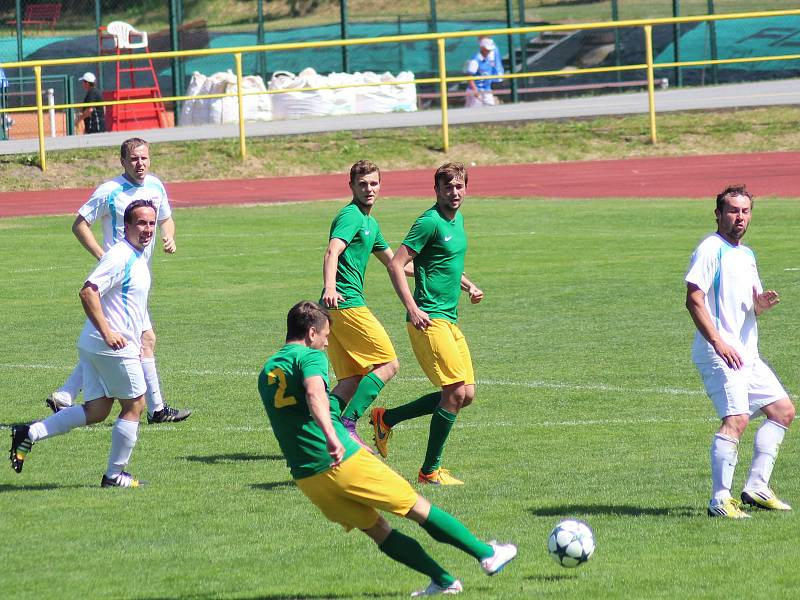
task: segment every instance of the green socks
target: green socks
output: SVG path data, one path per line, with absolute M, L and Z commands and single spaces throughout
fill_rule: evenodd
M 448 513 L 431 504 L 431 509 L 427 521 L 421 525 L 434 540 L 456 547 L 480 561 L 490 557 L 494 554 L 492 547 L 476 538 L 460 521 Z
M 399 422 L 434 413 L 441 399 L 441 392 L 432 392 L 413 401 L 408 403 L 391 409 L 387 409 L 383 416 L 383 420 L 386 425 L 393 428 Z
M 425 459 L 423 463 L 422 470 L 423 474 L 430 474 L 440 467 L 444 446 L 454 423 L 457 415 L 449 412 L 438 406 L 434 411 L 432 416 Z
M 454 582 L 455 578 L 441 567 L 434 559 L 430 557 L 416 540 L 393 529 L 384 542 L 378 546 L 381 552 L 398 562 L 416 571 L 428 575 L 438 586 L 447 587 Z
M 385 384 L 378 376 L 373 373 L 367 373 L 361 380 L 352 398 L 342 413 L 342 417 L 355 421 L 363 415 L 366 410 L 373 402 L 383 388 Z

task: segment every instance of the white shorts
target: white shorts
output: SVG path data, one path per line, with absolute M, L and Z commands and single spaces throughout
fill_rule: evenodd
M 134 399 L 143 395 L 147 389 L 140 358 L 112 356 L 91 353 L 78 348 L 83 374 L 83 394 L 86 402 L 102 397 L 115 398 L 122 400 Z
M 720 419 L 733 415 L 748 414 L 751 419 L 761 413 L 761 408 L 789 396 L 770 367 L 758 357 L 752 362 L 737 370 L 731 369 L 720 359 L 711 362 L 695 364 L 702 378 L 707 394 L 712 401 Z
M 149 309 L 148 308 L 145 312 L 143 320 L 142 328 L 142 332 L 144 332 L 153 329 L 149 313 Z
M 466 97 L 465 107 L 469 108 L 485 106 L 495 106 L 497 103 L 496 99 L 491 91 L 479 91 L 477 97 L 470 92 Z

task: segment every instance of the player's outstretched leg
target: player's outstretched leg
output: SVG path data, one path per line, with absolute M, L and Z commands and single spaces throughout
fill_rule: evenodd
M 379 406 L 371 411 L 371 422 L 373 426 L 375 443 L 380 453 L 384 458 L 388 456 L 388 441 L 393 427 L 403 421 L 431 414 L 435 411 L 441 399 L 441 392 L 432 392 L 413 401 L 391 409 L 386 409 Z
M 418 522 L 432 538 L 442 543 L 446 543 L 459 549 L 477 559 L 484 572 L 490 576 L 499 573 L 517 554 L 517 547 L 512 544 L 501 544 L 494 540 L 487 543 L 476 538 L 472 532 L 457 519 L 448 513 L 420 497 L 422 501 L 417 504 L 412 511 L 416 511 L 416 517 L 409 513 L 409 517 Z M 420 521 L 425 512 L 425 504 L 429 507 L 425 521 Z
M 17 473 L 21 472 L 25 459 L 33 444 L 46 438 L 64 434 L 78 427 L 86 425 L 86 414 L 83 406 L 78 405 L 66 408 L 48 417 L 42 421 L 38 421 L 29 425 L 23 425 L 12 427 L 12 443 L 10 455 L 12 466 Z

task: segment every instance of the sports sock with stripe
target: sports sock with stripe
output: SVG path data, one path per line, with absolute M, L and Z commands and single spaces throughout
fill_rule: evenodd
M 419 543 L 412 538 L 401 533 L 396 530 L 392 530 L 388 537 L 378 546 L 381 551 L 394 560 L 416 571 L 428 575 L 438 586 L 447 587 L 454 582 L 455 578 L 444 569 L 431 557 L 425 551 Z
M 385 384 L 378 376 L 373 373 L 367 373 L 361 380 L 353 396 L 347 406 L 342 413 L 342 417 L 355 421 L 363 415 L 366 410 L 373 402 L 383 388 Z
M 426 415 L 432 414 L 436 409 L 441 399 L 441 392 L 432 392 L 415 400 L 400 406 L 391 409 L 387 409 L 383 416 L 384 423 L 389 427 L 393 427 L 400 422 Z
M 425 523 L 420 526 L 427 531 L 431 537 L 437 541 L 451 545 L 465 552 L 478 560 L 483 560 L 492 556 L 495 552 L 490 545 L 476 538 L 466 526 L 453 516 L 432 504 L 429 515 Z
M 430 426 L 429 435 L 426 453 L 422 468 L 423 474 L 430 474 L 440 467 L 443 450 L 448 437 L 453 425 L 456 421 L 457 415 L 449 412 L 441 407 L 437 407 L 433 413 Z

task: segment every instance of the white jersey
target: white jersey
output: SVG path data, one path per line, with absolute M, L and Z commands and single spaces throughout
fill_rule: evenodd
M 85 204 L 77 211 L 91 226 L 97 219 L 101 219 L 103 238 L 103 250 L 107 251 L 118 242 L 124 239 L 124 212 L 128 205 L 135 200 L 151 200 L 156 208 L 156 220 L 159 224 L 171 216 L 171 209 L 163 183 L 156 177 L 148 174 L 141 185 L 135 185 L 121 175 L 100 185 Z M 155 243 L 150 243 L 144 250 L 145 257 L 149 260 L 152 254 Z
M 141 338 L 147 310 L 147 303 L 151 280 L 149 267 L 144 253 L 133 247 L 127 240 L 123 239 L 106 252 L 86 280 L 96 286 L 100 295 L 102 311 L 111 329 L 123 335 L 128 343 L 122 350 L 114 350 L 107 345 L 100 333 L 88 317 L 77 343 L 78 348 L 93 353 L 138 358 L 140 354 Z
M 756 266 L 755 255 L 751 249 L 741 244 L 733 246 L 716 233 L 705 238 L 693 253 L 685 281 L 694 284 L 705 293 L 705 304 L 715 326 L 724 341 L 736 349 L 746 364 L 758 357 L 757 326 L 753 296 L 753 290 L 760 294 L 763 290 Z M 716 353 L 711 345 L 697 330 L 692 350 L 692 358 L 695 363 L 705 363 L 714 360 Z

